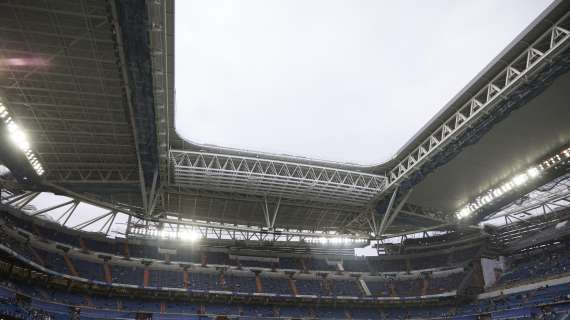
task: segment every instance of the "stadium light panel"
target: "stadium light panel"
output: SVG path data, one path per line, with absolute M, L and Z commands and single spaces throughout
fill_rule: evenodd
M 527 170 L 527 174 L 532 178 L 533 178 L 537 177 L 540 173 L 540 171 L 535 167 L 533 167 Z
M 459 220 L 466 218 L 479 209 L 491 203 L 505 194 L 515 189 L 523 186 L 533 179 L 535 179 L 541 175 L 545 171 L 555 166 L 564 159 L 570 158 L 570 148 L 566 148 L 555 155 L 541 162 L 539 165 L 528 168 L 523 172 L 516 175 L 506 182 L 499 186 L 488 190 L 477 197 L 471 202 L 467 204 L 457 211 L 456 216 Z
M 45 172 L 42 165 L 39 161 L 34 153 L 31 149 L 31 144 L 27 136 L 20 126 L 16 123 L 10 115 L 8 110 L 2 101 L 0 101 L 0 117 L 6 126 L 8 132 L 9 138 L 14 145 L 23 152 L 26 158 L 36 173 L 36 174 L 40 176 L 44 174 Z
M 528 177 L 526 173 L 522 173 L 514 177 L 512 181 L 517 186 L 521 186 L 525 184 L 528 180 Z
M 184 241 L 196 241 L 200 239 L 201 238 L 201 234 L 193 230 L 189 230 L 187 231 L 183 231 L 179 233 L 179 238 Z

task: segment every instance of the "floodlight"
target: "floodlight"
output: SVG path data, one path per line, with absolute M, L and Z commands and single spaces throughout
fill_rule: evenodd
M 10 120 L 7 125 L 7 128 L 10 133 L 11 133 L 15 132 L 19 130 L 19 126 L 14 122 Z
M 516 186 L 520 186 L 527 182 L 528 178 L 527 174 L 523 173 L 524 174 L 520 174 L 514 177 L 512 181 Z
M 168 238 L 169 236 L 169 232 L 166 230 L 161 230 L 159 234 L 160 237 L 163 238 Z
M 183 231 L 179 233 L 179 237 L 181 240 L 188 241 L 193 241 L 197 240 L 201 238 L 201 234 L 193 230 L 186 230 L 188 231 Z
M 458 218 L 461 219 L 465 217 L 466 217 L 472 213 L 471 209 L 467 206 L 466 206 L 459 211 L 457 215 Z
M 532 167 L 527 170 L 527 172 L 528 176 L 532 178 L 536 177 L 541 174 L 540 173 L 540 172 L 537 167 Z
M 14 130 L 13 128 L 13 131 L 11 131 L 10 138 L 15 145 L 24 152 L 30 149 L 30 145 L 26 136 L 23 131 L 21 131 L 16 125 Z

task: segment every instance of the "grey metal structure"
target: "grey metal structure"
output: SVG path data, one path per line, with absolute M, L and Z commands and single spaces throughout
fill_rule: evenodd
M 181 186 L 198 189 L 210 189 L 216 191 L 225 191 L 233 193 L 241 193 L 262 195 L 292 199 L 311 200 L 352 205 L 360 205 L 364 206 L 379 192 L 383 190 L 386 185 L 386 179 L 382 176 L 334 168 L 267 159 L 256 158 L 210 153 L 175 150 L 171 150 L 169 159 L 173 168 L 174 183 Z
M 539 70 L 542 63 L 567 48 L 570 42 L 570 32 L 568 28 L 570 18 L 570 14 L 567 13 L 557 21 L 554 25 L 541 35 L 517 57 L 508 62 L 506 67 L 500 70 L 465 103 L 457 108 L 455 113 L 429 134 L 427 138 L 411 151 L 404 155 L 402 160 L 389 171 L 390 186 L 395 185 L 427 159 L 447 142 L 452 139 L 457 133 L 467 129 L 480 116 L 487 113 L 519 85 L 524 82 L 530 74 Z
M 190 193 L 209 205 L 203 208 L 209 213 L 200 215 L 211 219 L 221 218 L 225 221 L 239 221 L 229 218 L 225 209 L 212 211 L 212 207 L 226 208 L 229 201 L 234 202 L 237 197 L 252 199 L 265 193 L 272 196 L 267 200 L 274 206 L 288 197 L 269 188 L 255 190 L 262 183 L 247 184 L 245 180 L 221 184 L 222 176 L 212 177 L 209 170 L 188 166 L 182 171 L 178 161 L 184 151 L 196 158 L 200 154 L 226 159 L 233 158 L 247 158 L 266 163 L 283 162 L 351 171 L 355 174 L 368 173 L 377 175 L 379 179 L 388 179 L 387 186 L 378 190 L 377 194 L 351 208 L 345 208 L 340 217 L 336 215 L 327 217 L 327 212 L 318 212 L 319 221 L 343 221 L 342 229 L 387 233 L 408 232 L 418 228 L 446 226 L 453 222 L 451 218 L 460 204 L 450 210 L 448 206 L 439 209 L 437 205 L 414 205 L 417 200 L 423 197 L 425 188 L 416 189 L 409 198 L 408 203 L 402 202 L 401 207 L 413 206 L 415 210 L 394 210 L 394 214 L 387 218 L 385 212 L 371 210 L 379 199 L 388 201 L 397 186 L 408 179 L 412 173 L 427 163 L 452 141 L 483 119 L 520 87 L 524 87 L 532 76 L 541 72 L 569 46 L 568 28 L 569 18 L 567 4 L 556 2 L 526 30 L 483 72 L 431 122 L 441 124 L 437 127 L 428 125 L 389 162 L 373 167 L 364 167 L 352 164 L 334 163 L 309 159 L 197 144 L 182 138 L 177 134 L 174 123 L 174 95 L 160 104 L 167 111 L 158 115 L 166 130 L 159 136 L 164 138 L 163 145 L 168 145 L 179 158 L 173 157 L 171 152 L 161 155 L 162 163 L 161 172 L 165 172 L 170 180 L 170 185 L 174 185 L 180 193 Z M 174 3 L 167 1 L 156 4 L 150 18 L 154 25 L 165 27 L 157 35 L 153 45 L 154 51 L 163 53 L 159 65 L 162 72 L 154 74 L 170 93 L 174 80 L 172 55 L 175 31 L 171 22 L 174 18 Z M 299 218 L 314 214 L 299 201 L 297 210 L 306 213 L 292 216 L 286 207 L 281 206 L 277 225 L 294 227 Z M 185 216 L 184 212 L 191 212 L 195 217 L 196 208 L 190 200 L 178 195 L 169 207 Z M 255 224 L 255 216 L 259 217 L 258 224 L 267 224 L 263 206 L 264 198 L 259 197 L 256 201 L 261 204 L 254 215 L 245 214 L 242 221 Z M 449 181 L 447 177 L 439 180 L 441 189 L 440 196 L 430 198 L 439 201 L 446 193 L 443 181 Z M 240 175 L 239 170 L 225 170 L 223 175 L 227 178 Z M 343 193 L 337 192 L 335 202 L 349 204 Z M 290 186 L 290 181 L 280 180 L 284 183 L 273 187 L 285 188 Z M 298 198 L 295 194 L 289 194 L 289 200 Z M 210 190 L 200 194 L 195 190 Z M 312 202 L 319 201 L 319 197 L 314 197 Z M 266 175 L 267 181 L 272 179 L 271 175 Z M 401 200 L 397 198 L 395 209 Z M 472 189 L 481 189 L 479 184 Z M 291 216 L 285 221 L 282 216 Z M 315 226 L 324 227 L 320 222 Z M 426 217 L 425 212 L 432 213 Z M 416 144 L 415 151 L 411 146 Z
M 435 229 L 442 230 L 453 228 L 455 210 L 470 198 L 502 177 L 512 174 L 570 139 L 570 131 L 563 120 L 567 108 L 561 93 L 570 78 L 562 73 L 567 64 L 570 45 L 570 4 L 566 1 L 556 1 L 388 162 L 370 167 L 197 144 L 179 137 L 175 127 L 174 0 L 123 1 L 52 0 L 41 2 L 5 2 L 0 5 L 0 59 L 20 58 L 29 65 L 0 64 L 0 88 L 10 110 L 29 136 L 47 174 L 31 188 L 21 181 L 4 180 L 0 183 L 17 197 L 24 195 L 17 205 L 23 207 L 42 191 L 62 193 L 75 199 L 61 221 L 79 213 L 77 202 L 86 202 L 108 209 L 102 217 L 89 219 L 79 228 L 106 221 L 105 230 L 120 213 L 170 224 L 226 231 L 296 235 L 299 231 L 317 238 L 322 232 L 349 237 L 388 236 Z M 479 127 L 498 113 L 508 115 L 503 106 L 532 91 L 522 103 L 520 115 L 506 117 L 507 128 L 497 126 L 487 134 Z M 513 140 L 512 127 L 523 127 L 532 134 L 533 153 L 522 157 L 516 152 L 528 152 L 528 146 L 506 141 Z M 547 126 L 529 122 L 539 113 L 563 115 Z M 481 165 L 484 157 L 498 146 L 507 152 L 494 154 L 493 164 Z M 531 100 L 534 94 L 549 100 L 545 104 Z M 476 139 L 465 139 L 465 135 L 477 135 Z M 548 73 L 559 68 L 563 70 L 554 75 Z
M 516 222 L 525 222 L 525 220 L 538 216 L 555 212 L 566 208 L 570 208 L 570 173 L 555 179 L 526 195 L 514 202 L 507 205 L 491 215 L 486 219 L 491 220 L 500 218 L 504 218 L 505 224 Z
M 101 186 L 120 186 L 140 193 L 143 178 L 140 169 L 135 137 L 131 121 L 133 114 L 126 96 L 126 85 L 119 50 L 121 44 L 117 41 L 115 20 L 106 1 L 72 1 L 4 2 L 0 3 L 0 35 L 2 42 L 0 49 L 0 71 L 3 75 L 0 79 L 0 87 L 7 106 L 27 134 L 44 167 L 48 168 L 44 180 L 78 189 Z

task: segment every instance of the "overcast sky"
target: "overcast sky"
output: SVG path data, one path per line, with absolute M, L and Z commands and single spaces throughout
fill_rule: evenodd
M 550 4 L 551 0 L 508 0 L 438 1 L 290 0 L 284 1 L 256 0 L 225 1 L 211 0 L 178 0 L 176 4 L 176 125 L 179 133 L 191 141 L 252 150 L 363 164 L 373 164 L 387 160 L 536 17 Z

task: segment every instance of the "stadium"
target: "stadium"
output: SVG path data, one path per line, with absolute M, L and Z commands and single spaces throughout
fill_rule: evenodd
M 175 129 L 174 0 L 88 0 L 82 1 L 52 0 L 44 1 L 0 1 L 0 319 L 514 319 L 570 319 L 570 27 L 570 1 L 554 1 L 433 118 L 386 163 L 367 166 L 198 144 L 181 137 Z M 376 254 L 363 256 L 355 253 L 366 247 Z

